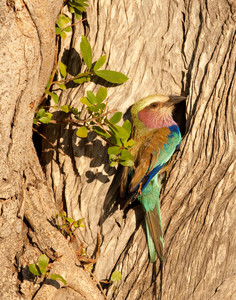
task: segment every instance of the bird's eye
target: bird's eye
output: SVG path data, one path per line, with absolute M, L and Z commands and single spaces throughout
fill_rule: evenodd
M 152 103 L 150 107 L 152 108 L 156 108 L 157 107 L 157 103 Z

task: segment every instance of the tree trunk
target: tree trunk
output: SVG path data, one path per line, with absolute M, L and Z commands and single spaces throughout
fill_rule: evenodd
M 109 166 L 106 145 L 92 133 L 86 139 L 80 140 L 71 126 L 57 125 L 53 127 L 47 126 L 44 133 L 59 151 L 54 151 L 48 142 L 43 142 L 41 162 L 43 166 L 43 172 L 32 142 L 32 118 L 42 96 L 53 66 L 55 49 L 55 23 L 63 1 L 21 1 L 5 1 L 0 9 L 1 35 L 1 100 L 0 104 L 1 118 L 0 134 L 1 138 L 0 186 L 1 210 L 0 222 L 1 252 L 1 295 L 5 299 L 104 299 L 96 284 L 100 280 L 109 280 L 113 270 L 119 270 L 123 276 L 120 281 L 103 287 L 108 299 L 154 299 L 160 295 L 160 281 L 159 262 L 152 265 L 149 261 L 142 209 L 138 204 L 124 213 L 118 206 L 119 172 Z M 162 299 L 233 299 L 236 293 L 236 246 L 235 195 L 233 137 L 234 132 L 233 113 L 233 101 L 235 94 L 235 8 L 233 1 L 135 1 L 90 1 L 87 13 L 87 22 L 84 27 L 80 24 L 74 25 L 72 35 L 62 42 L 59 57 L 67 66 L 71 74 L 80 72 L 79 43 L 82 33 L 87 35 L 93 50 L 94 62 L 105 53 L 108 58 L 106 68 L 122 72 L 130 78 L 124 85 L 109 88 L 109 106 L 125 113 L 134 102 L 143 97 L 154 93 L 187 95 L 185 133 L 180 149 L 176 156 L 161 195 L 161 211 L 164 230 L 165 256 L 163 266 Z M 52 266 L 49 272 L 59 274 L 67 280 L 67 285 L 63 289 L 50 281 L 34 284 L 27 267 L 29 263 L 36 262 L 41 252 L 51 258 Z M 62 208 L 75 220 L 84 218 L 85 227 L 75 231 L 76 241 L 70 244 L 52 223 L 53 218 Z M 84 94 L 85 89 L 92 90 L 99 88 L 93 82 L 80 87 L 75 86 L 60 93 L 60 105 L 68 104 L 80 108 L 79 100 Z M 82 244 L 89 258 L 98 255 L 92 276 L 82 268 L 75 252 Z M 183 121 L 182 112 L 177 110 L 177 117 Z

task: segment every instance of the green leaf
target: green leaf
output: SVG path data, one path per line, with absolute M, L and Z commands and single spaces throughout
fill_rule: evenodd
M 35 124 L 37 124 L 37 119 L 35 117 L 33 120 L 33 124 L 37 125 Z
M 59 213 L 59 216 L 62 218 L 66 217 L 66 215 L 67 215 L 65 211 L 63 211 Z
M 74 82 L 78 84 L 83 84 L 84 82 L 88 82 L 92 79 L 91 78 L 88 74 L 87 76 L 83 76 L 83 77 L 73 79 Z
M 133 160 L 133 156 L 132 155 L 128 150 L 124 149 L 121 151 L 121 154 L 120 159 L 123 160 Z
M 120 161 L 119 163 L 123 166 L 133 166 L 134 164 L 135 163 L 131 160 L 128 160 L 124 161 Z
M 106 106 L 104 103 L 100 103 L 102 104 L 98 104 L 97 107 L 103 111 Z
M 29 271 L 33 274 L 37 276 L 41 276 L 42 274 L 39 267 L 37 266 L 39 265 L 34 264 L 30 264 L 29 267 Z
M 51 119 L 47 117 L 42 117 L 38 119 L 41 123 L 48 124 L 49 123 Z
M 92 105 L 86 97 L 81 97 L 80 101 L 81 103 L 86 105 L 90 107 L 91 105 L 92 107 Z
M 62 112 L 68 113 L 70 111 L 70 107 L 68 105 L 64 105 L 60 107 L 61 111 L 64 111 Z
M 106 60 L 106 55 L 105 55 L 101 57 L 100 57 L 95 64 L 93 70 L 96 71 L 101 68 L 104 64 Z
M 84 227 L 84 224 L 82 224 L 83 220 L 82 219 L 78 219 L 80 220 L 75 221 L 73 225 L 74 225 L 75 228 L 82 227 Z
M 81 138 L 86 138 L 88 136 L 88 132 L 86 127 L 84 126 L 81 127 L 77 130 L 76 135 Z
M 109 131 L 111 135 L 110 139 L 113 144 L 120 146 L 122 146 L 121 140 L 119 134 L 120 133 L 116 130 L 112 130 L 114 129 L 110 127 L 110 131 Z
M 82 36 L 80 46 L 81 53 L 85 63 L 86 63 L 86 64 L 89 70 L 91 68 L 92 64 L 92 50 L 90 45 L 88 41 L 86 36 Z
M 44 109 L 42 110 L 43 109 L 39 110 L 36 116 L 39 122 L 40 121 L 42 123 L 48 123 L 50 122 L 53 115 L 50 113 L 45 113 L 45 110 Z
M 91 104 L 92 103 L 93 104 L 97 103 L 97 101 L 96 97 L 92 91 L 87 91 L 87 97 Z
M 97 126 L 93 126 L 93 131 L 99 135 L 103 137 L 108 138 L 111 136 L 107 133 L 101 128 Z
M 118 162 L 112 161 L 110 164 L 111 167 L 116 167 L 118 164 Z
M 45 90 L 45 93 L 51 96 L 51 97 L 57 105 L 58 103 L 59 98 L 57 94 L 53 93 L 49 92 L 51 91 Z
M 78 8 L 76 9 L 82 12 L 86 12 L 86 8 L 79 5 L 73 5 L 73 7 Z
M 89 111 L 94 112 L 98 112 L 99 111 L 99 107 L 95 106 L 91 106 L 87 109 L 89 109 Z
M 62 39 L 66 39 L 67 36 L 65 32 L 64 31 L 60 33 L 60 35 Z
M 61 275 L 57 274 L 51 274 L 50 277 L 50 279 L 55 280 L 59 280 L 63 282 L 65 286 L 67 283 L 66 281 Z
M 86 6 L 88 6 L 85 1 L 81 2 L 78 2 L 78 0 L 74 0 L 74 1 L 69 2 L 69 5 L 76 8 L 78 10 L 82 12 L 85 12 L 86 10 Z
M 45 109 L 41 108 L 42 109 L 39 109 L 36 115 L 36 118 L 39 118 L 45 116 Z
M 50 87 L 51 76 L 51 74 L 47 83 L 46 89 L 49 89 Z
M 56 27 L 56 34 L 59 34 L 57 35 L 61 34 L 62 31 L 61 30 L 59 27 Z
M 118 137 L 124 140 L 127 140 L 129 138 L 130 134 L 131 133 L 128 133 L 126 129 L 120 126 L 116 125 L 115 126 L 115 127 L 118 132 L 118 133 L 115 134 L 118 136 L 120 136 Z
M 78 109 L 76 108 L 70 108 L 72 109 L 72 113 L 76 116 L 80 114 L 82 112 L 78 112 Z
M 76 221 L 78 226 L 84 228 L 84 224 L 82 223 L 83 221 L 83 219 L 80 219 Z
M 75 9 L 71 6 L 70 7 L 70 3 L 68 3 L 69 5 L 69 12 L 71 13 L 75 13 Z
M 74 2 L 80 5 L 84 6 L 88 6 L 89 5 L 85 2 L 88 2 L 88 0 L 75 0 L 72 2 Z
M 62 29 L 70 22 L 70 19 L 64 15 L 61 15 L 58 19 L 57 21 L 57 25 Z
M 60 228 L 63 228 L 68 226 L 65 224 L 61 225 L 60 224 Z
M 114 271 L 111 276 L 111 279 L 109 280 L 113 281 L 117 281 L 121 280 L 122 275 L 120 271 L 116 270 L 118 271 Z
M 131 132 L 132 126 L 130 121 L 128 120 L 127 120 L 123 123 L 122 128 L 123 126 L 124 130 L 125 128 L 128 133 L 130 136 Z
M 63 31 L 68 32 L 69 32 L 73 29 L 69 26 L 67 28 L 66 26 L 63 30 Z
M 97 103 L 101 103 L 106 99 L 107 95 L 107 89 L 105 87 L 101 87 L 98 91 L 96 95 Z
M 124 143 L 124 147 L 130 148 L 131 147 L 135 144 L 135 141 L 132 139 L 131 138 L 128 142 Z
M 59 61 L 58 65 L 59 63 L 59 68 L 60 72 L 63 77 L 66 77 L 67 73 L 66 69 L 67 71 L 67 66 L 60 61 Z
M 74 221 L 72 218 L 68 217 L 66 219 L 69 223 L 73 223 Z
M 121 119 L 122 115 L 122 112 L 117 112 L 110 118 L 109 122 L 113 124 L 114 124 L 118 123 Z
M 121 154 L 121 148 L 117 146 L 111 146 L 113 147 L 109 147 L 108 150 L 108 154 L 111 155 L 109 154 L 118 155 L 120 152 Z
M 66 86 L 65 85 L 60 83 L 56 83 L 60 89 L 65 90 L 66 88 Z
M 110 153 L 109 158 L 112 162 L 112 160 L 117 160 L 117 155 L 113 154 L 111 154 Z
M 94 71 L 96 75 L 104 79 L 109 82 L 119 84 L 123 83 L 128 80 L 128 77 L 123 74 L 119 72 L 107 70 L 102 70 L 98 71 Z
M 40 256 L 38 260 L 38 264 L 43 275 L 46 271 L 47 265 L 48 265 L 49 259 L 45 254 L 44 254 L 40 255 Z
M 75 10 L 75 16 L 77 20 L 81 20 L 82 16 L 82 15 L 80 11 L 77 12 L 77 10 Z
M 59 98 L 57 94 L 53 93 L 52 92 L 52 96 L 51 94 L 53 101 L 57 104 L 58 104 Z
M 53 114 L 51 113 L 47 113 L 49 112 L 45 113 L 46 116 L 51 119 L 53 116 Z

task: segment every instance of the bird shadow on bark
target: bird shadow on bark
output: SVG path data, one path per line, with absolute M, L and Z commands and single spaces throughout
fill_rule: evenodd
M 105 198 L 103 206 L 103 213 L 100 218 L 99 223 L 100 227 L 106 220 L 106 219 L 116 212 L 116 211 L 120 209 L 119 207 L 120 201 L 119 192 L 122 169 L 123 168 L 119 167 L 118 168 L 116 171 L 116 173 L 105 197 Z
M 104 203 L 103 206 L 103 212 L 104 212 L 101 216 L 99 222 L 99 226 L 102 226 L 104 222 L 118 210 L 121 210 L 123 213 L 123 218 L 125 219 L 129 210 L 133 209 L 135 213 L 136 219 L 136 229 L 141 225 L 142 225 L 144 232 L 145 230 L 144 215 L 142 207 L 138 200 L 136 200 L 128 205 L 125 209 L 122 209 L 122 202 L 125 200 L 120 197 L 119 192 L 121 176 L 122 167 L 118 167 L 118 168 L 111 184 L 105 197 Z
M 128 213 L 132 209 L 135 215 L 135 222 L 136 220 L 135 228 L 131 233 L 128 228 L 122 227 L 124 228 L 120 230 L 126 230 L 128 235 L 129 235 L 129 239 L 122 253 L 122 257 L 125 257 L 129 255 L 130 249 L 135 241 L 135 235 L 138 229 L 141 227 L 143 231 L 144 237 L 146 240 L 146 244 L 147 246 L 147 241 L 145 219 L 144 217 L 145 213 L 141 204 L 136 200 L 127 206 L 123 211 L 123 219 L 129 218 Z M 120 210 L 120 201 L 122 201 L 119 196 L 119 185 L 121 174 L 121 168 L 118 168 L 117 174 L 115 176 L 106 195 L 104 204 L 103 209 L 104 213 L 101 217 L 99 221 L 99 226 L 101 227 L 105 224 L 107 219 L 108 219 L 118 210 Z M 161 294 L 159 286 L 162 284 L 162 265 L 159 264 L 159 259 L 154 263 L 152 265 L 152 273 L 153 295 L 153 299 L 160 300 L 161 298 Z M 117 266 L 115 266 L 111 273 L 114 271 Z M 146 252 L 148 249 L 146 246 Z M 149 255 L 148 258 L 149 261 Z

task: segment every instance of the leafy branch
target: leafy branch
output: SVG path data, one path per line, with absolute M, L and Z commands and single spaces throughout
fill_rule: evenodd
M 72 81 L 77 84 L 82 84 L 90 81 L 94 78 L 98 77 L 103 79 L 111 83 L 116 84 L 121 84 L 128 80 L 128 77 L 121 73 L 111 70 L 100 70 L 103 65 L 105 64 L 106 60 L 106 55 L 104 55 L 97 60 L 96 62 L 92 62 L 92 51 L 90 43 L 88 41 L 86 35 L 81 37 L 80 49 L 82 57 L 87 67 L 86 71 L 82 73 L 78 73 L 77 75 L 73 77 L 67 78 L 67 66 L 59 60 L 58 64 L 60 73 L 63 79 L 59 80 L 52 81 L 45 91 L 47 94 L 53 97 L 49 90 L 52 84 L 57 84 L 59 88 L 63 90 L 66 89 L 65 84 Z M 58 99 L 53 98 L 54 102 L 58 103 Z
M 110 166 L 114 167 L 118 165 L 119 163 L 124 166 L 133 166 L 133 158 L 130 150 L 134 144 L 134 140 L 130 139 L 131 131 L 131 124 L 127 119 L 122 126 L 117 125 L 120 121 L 123 113 L 119 112 L 109 111 L 108 106 L 107 89 L 101 86 L 96 95 L 91 91 L 87 91 L 86 97 L 82 97 L 80 101 L 85 107 L 89 115 L 84 119 L 81 118 L 81 112 L 78 108 L 66 105 L 61 106 L 56 106 L 54 108 L 66 113 L 66 117 L 60 121 L 53 119 L 53 113 L 47 112 L 44 107 L 39 108 L 32 123 L 38 126 L 42 123 L 45 124 L 59 124 L 61 123 L 73 125 L 79 127 L 76 132 L 76 135 L 81 138 L 87 138 L 89 131 L 93 131 L 111 145 L 108 149 L 108 151 L 110 162 Z M 122 73 L 110 70 L 99 70 L 105 64 L 106 58 L 105 54 L 94 63 L 92 59 L 92 50 L 86 36 L 82 36 L 80 46 L 81 55 L 85 63 L 87 68 L 84 73 L 80 73 L 71 78 L 68 78 L 67 67 L 63 62 L 59 61 L 58 65 L 60 73 L 63 79 L 53 81 L 50 79 L 44 94 L 49 95 L 57 105 L 59 100 L 58 96 L 56 93 L 49 90 L 52 84 L 56 84 L 59 88 L 63 90 L 67 88 L 65 84 L 72 81 L 78 84 L 82 84 L 89 81 L 94 77 L 99 77 L 111 83 L 120 84 L 129 79 Z M 111 118 L 107 116 L 114 113 Z
M 63 282 L 65 286 L 67 283 L 66 281 L 61 275 L 57 274 L 50 274 L 49 276 L 49 268 L 50 270 L 49 263 L 49 258 L 44 254 L 43 254 L 39 256 L 37 264 L 30 264 L 29 267 L 29 271 L 34 275 L 38 277 L 41 277 L 50 279 L 58 281 L 58 280 Z
M 80 227 L 83 228 L 84 228 L 83 219 L 74 220 L 73 218 L 67 216 L 66 212 L 64 211 L 60 213 L 57 213 L 56 215 L 56 219 L 57 223 L 56 224 L 59 229 L 60 227 L 60 229 L 62 233 L 65 237 L 70 237 L 70 239 L 71 241 L 74 237 L 74 233 L 76 229 Z

